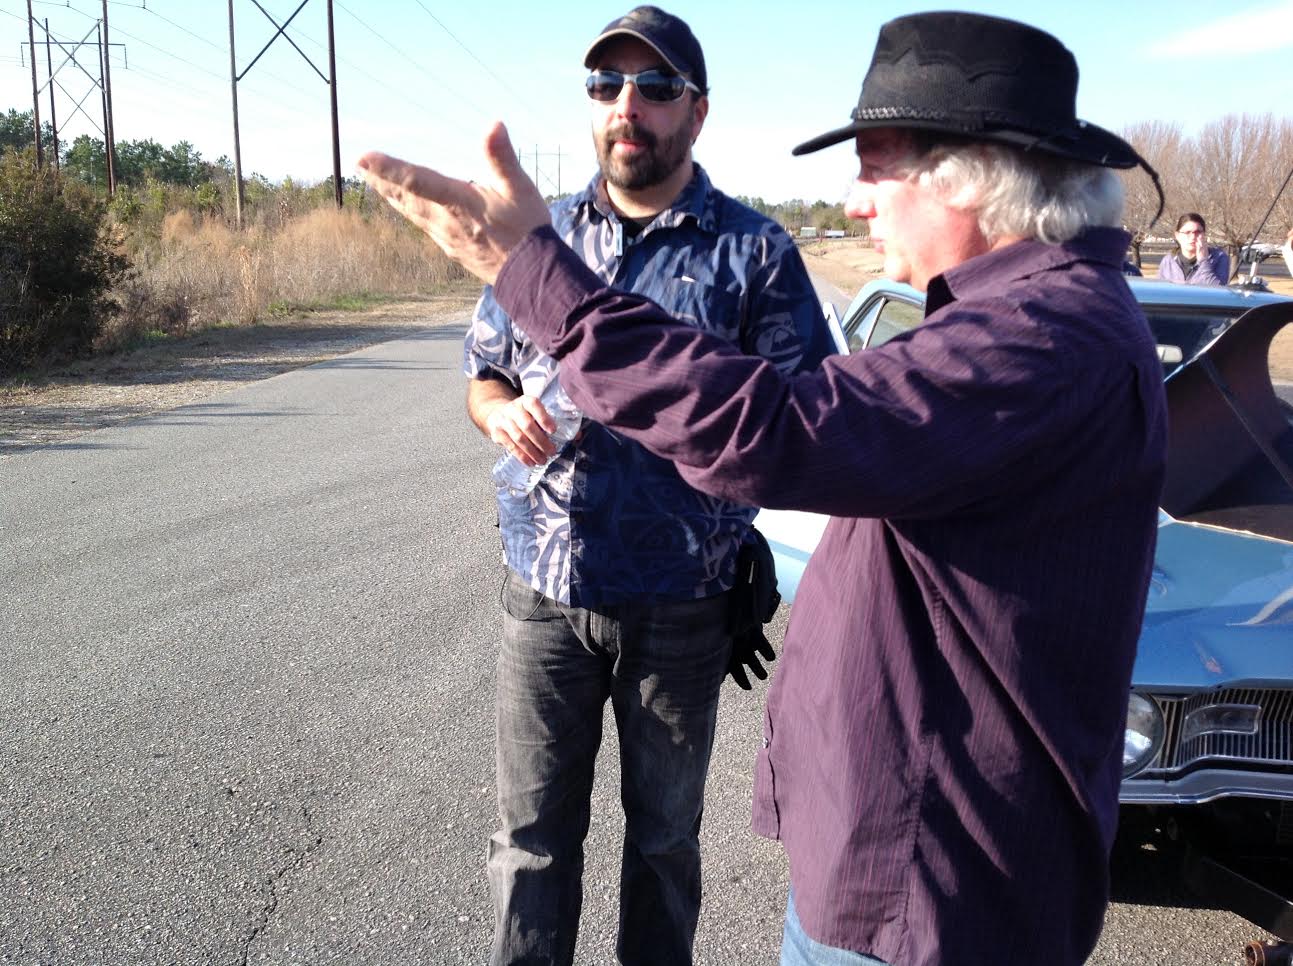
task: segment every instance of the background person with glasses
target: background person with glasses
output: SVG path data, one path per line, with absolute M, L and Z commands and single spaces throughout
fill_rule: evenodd
M 1200 215 L 1192 212 L 1181 215 L 1177 222 L 1174 236 L 1176 244 L 1174 249 L 1161 260 L 1157 276 L 1162 280 L 1193 285 L 1226 285 L 1230 275 L 1230 258 L 1223 249 L 1208 246 L 1204 218 Z
M 740 671 L 745 639 L 730 623 L 737 555 L 756 511 L 745 505 L 702 494 L 684 483 L 672 463 L 587 418 L 578 436 L 558 453 L 530 494 L 498 493 L 499 525 L 508 572 L 502 592 L 503 632 L 496 680 L 497 780 L 501 828 L 491 839 L 487 866 L 497 915 L 491 963 L 571 963 L 582 900 L 583 849 L 605 702 L 612 701 L 618 734 L 625 828 L 617 951 L 622 963 L 689 964 L 701 897 L 699 831 L 720 686 L 732 663 Z M 654 7 L 639 7 L 608 25 L 586 50 L 587 88 L 600 171 L 583 191 L 551 205 L 553 227 L 603 281 L 653 298 L 675 316 L 790 373 L 816 366 L 831 348 L 821 310 L 792 239 L 778 226 L 715 189 L 691 153 L 710 106 L 701 46 L 683 21 Z M 538 396 L 559 367 L 510 322 L 486 287 L 464 344 L 469 414 L 482 432 L 528 465 L 539 465 L 555 452 L 547 434 L 556 427 Z

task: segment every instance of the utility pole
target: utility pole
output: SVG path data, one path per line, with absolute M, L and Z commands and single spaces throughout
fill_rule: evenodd
M 332 0 L 326 0 L 328 36 L 328 47 L 330 74 L 326 77 L 287 33 L 287 28 L 310 0 L 301 0 L 295 11 L 280 25 L 258 0 L 251 1 L 278 30 L 240 74 L 237 69 L 235 54 L 233 0 L 228 0 L 230 32 L 230 48 L 231 82 L 233 94 L 235 137 L 235 163 L 239 197 L 239 223 L 241 227 L 242 189 L 240 150 L 238 138 L 237 85 L 281 35 L 302 57 L 331 90 L 331 121 L 334 189 L 337 207 L 342 206 L 342 190 L 336 87 L 335 42 Z
M 47 56 L 47 71 L 50 79 L 49 88 L 50 112 L 50 121 L 53 138 L 53 161 L 56 172 L 60 169 L 60 154 L 55 106 L 51 49 L 47 17 L 44 21 L 44 29 L 46 37 L 45 43 Z M 32 52 L 34 60 L 34 48 Z
M 240 152 L 237 88 L 238 79 L 236 66 L 233 0 L 228 0 L 230 64 L 233 113 L 234 160 L 236 191 L 236 227 L 241 230 L 243 223 L 244 193 Z
M 102 1 L 103 20 L 103 81 L 106 109 L 105 139 L 109 168 L 109 197 L 113 195 L 116 185 L 117 160 L 115 150 L 115 122 L 113 108 L 110 74 L 110 46 L 108 12 L 108 0 Z
M 540 157 L 556 158 L 556 172 L 557 170 L 555 185 L 557 197 L 561 197 L 561 160 L 563 156 L 559 144 L 555 152 L 541 152 L 536 144 L 534 151 L 534 174 L 533 179 L 536 186 L 543 194 L 543 189 L 539 179 L 546 181 L 550 187 L 554 185 L 553 178 L 540 175 Z M 523 154 L 519 157 L 523 159 Z
M 331 106 L 331 123 L 333 162 L 334 192 L 337 209 L 341 209 L 343 205 L 343 198 L 339 141 L 338 111 L 334 30 L 333 0 L 327 0 L 327 16 L 330 96 Z
M 50 89 L 50 109 L 55 168 L 60 166 L 55 87 L 58 74 L 70 63 L 93 85 L 93 89 L 72 104 L 71 117 L 79 113 L 104 135 L 105 178 L 110 194 L 116 188 L 116 161 L 110 134 L 111 114 L 105 80 L 105 61 L 110 53 L 110 47 L 101 37 L 102 22 L 97 19 L 80 41 L 65 43 L 53 37 L 47 19 L 41 22 L 44 33 L 49 77 L 45 83 Z M 80 49 L 95 46 L 100 74 L 94 75 L 77 59 Z M 82 107 L 94 90 L 100 90 L 103 126 Z M 58 46 L 65 56 L 57 69 L 52 67 L 52 46 Z M 36 56 L 33 37 L 31 42 L 33 61 Z M 74 96 L 60 85 L 59 86 L 70 99 Z M 90 42 L 90 37 L 99 34 L 97 42 Z M 38 89 L 37 94 L 45 90 L 43 86 Z
M 110 199 L 114 196 L 116 184 L 114 163 L 110 145 L 111 141 L 110 129 L 109 112 L 106 89 L 103 83 L 103 70 L 107 55 L 103 45 L 101 28 L 96 24 L 96 35 L 99 41 L 100 67 L 100 85 L 104 125 L 107 192 Z
M 31 54 L 31 69 L 33 100 L 33 114 L 34 140 L 36 151 L 36 160 L 37 168 L 43 166 L 43 150 L 41 134 L 37 74 L 34 43 L 34 16 L 32 10 L 32 0 L 27 0 L 29 37 L 29 47 Z

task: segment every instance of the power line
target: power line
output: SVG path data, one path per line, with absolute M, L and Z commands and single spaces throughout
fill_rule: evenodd
M 117 4 L 142 10 L 146 13 L 151 13 L 155 17 L 184 32 L 196 40 L 200 40 L 204 44 L 223 53 L 226 49 L 201 35 L 178 23 L 167 17 L 164 17 L 150 6 L 141 6 L 137 4 L 125 4 L 120 0 L 109 0 L 109 4 Z M 389 92 L 389 88 L 385 81 L 381 80 L 368 72 L 349 59 L 342 57 L 337 57 L 338 60 L 357 74 L 361 74 L 374 83 L 379 85 Z M 288 31 L 282 31 L 286 34 L 293 34 L 322 50 L 327 50 L 327 45 L 320 40 L 316 40 L 299 27 L 292 25 L 292 30 Z M 401 96 L 411 103 L 417 106 L 422 106 L 418 101 L 414 101 L 409 95 L 400 91 Z M 265 71 L 265 75 L 277 79 L 274 74 L 270 74 L 270 71 Z M 296 88 L 298 92 L 300 88 Z
M 395 88 L 347 59 L 338 58 L 350 69 L 380 86 L 388 95 L 394 88 L 402 99 L 448 124 L 464 136 L 472 136 L 465 128 L 442 113 L 428 110 L 424 101 L 418 101 L 399 88 Z M 448 86 L 438 77 L 397 47 L 381 34 L 342 4 L 336 3 L 342 10 L 429 77 L 441 85 L 462 103 L 484 116 L 490 116 L 487 112 Z M 209 40 L 144 5 L 123 3 L 119 0 L 108 0 L 111 4 L 140 9 L 222 53 L 226 48 Z M 119 27 L 114 27 L 114 32 L 136 41 L 196 70 L 223 81 L 223 76 L 134 35 Z M 33 0 L 33 2 L 69 10 L 90 19 L 98 18 L 73 6 L 66 0 L 59 2 L 52 0 Z M 263 76 L 272 78 L 299 93 L 312 97 L 314 93 L 306 91 L 286 80 L 266 71 Z M 325 49 L 325 45 L 297 28 L 293 32 L 321 49 Z M 442 28 L 475 58 L 474 54 L 441 24 Z M 0 12 L 25 23 L 25 18 L 0 9 Z M 126 69 L 141 71 L 137 65 Z
M 526 98 L 516 92 L 467 46 L 437 17 L 419 0 L 413 1 L 452 39 L 507 91 L 527 106 L 533 110 L 533 106 L 528 103 Z
M 194 69 L 210 75 L 218 79 L 223 80 L 221 75 L 206 69 L 185 59 L 163 48 L 137 37 L 118 27 L 114 27 L 114 32 L 124 35 L 137 42 L 153 49 Z M 72 6 L 68 3 L 54 3 L 50 0 L 33 0 L 33 2 L 56 6 L 66 9 L 92 20 L 99 21 L 98 17 Z
M 405 85 L 390 84 L 352 61 L 338 58 L 347 68 L 382 90 L 388 99 L 392 94 L 463 138 L 473 138 L 475 133 L 461 118 L 452 118 L 433 107 L 442 103 L 457 104 L 484 116 L 492 116 L 477 104 L 451 87 L 343 3 L 334 0 L 335 4 L 388 48 L 406 60 L 445 91 L 448 97 L 433 99 L 415 96 Z M 223 53 L 227 48 L 190 29 L 182 22 L 171 18 L 148 6 L 147 1 L 129 3 L 122 0 L 106 0 L 112 6 L 139 10 L 208 47 Z M 114 24 L 114 32 L 178 62 L 198 74 L 203 74 L 223 82 L 226 77 L 163 46 L 149 41 Z M 150 70 L 138 63 L 124 67 L 134 75 L 187 91 L 196 96 L 204 96 L 207 92 L 176 79 Z M 423 4 L 419 2 L 424 12 L 460 47 L 496 81 L 506 89 L 507 84 Z M 75 6 L 68 0 L 33 0 L 34 3 L 61 8 L 96 22 L 100 18 Z M 288 81 L 262 69 L 261 76 L 274 79 L 284 86 L 307 96 L 313 95 Z M 322 43 L 292 23 L 290 32 L 319 48 L 326 49 Z M 25 19 L 0 8 L 0 12 L 21 22 Z M 551 183 L 545 172 L 542 178 Z
M 209 96 L 210 91 L 204 91 L 177 80 L 172 76 L 167 76 L 150 71 L 137 65 L 133 67 L 126 65 L 125 70 L 162 82 L 166 88 L 181 87 L 200 97 Z M 224 78 L 162 48 L 143 40 L 129 33 L 114 27 L 114 33 L 120 33 L 148 46 L 177 60 L 195 70 L 210 74 L 220 80 Z M 98 19 L 68 4 L 55 4 L 55 5 L 87 17 L 97 22 Z M 72 42 L 51 30 L 49 33 L 52 40 L 70 45 Z M 289 112 L 276 110 L 273 112 L 285 120 L 293 116 Z M 87 118 L 97 131 L 101 131 L 97 123 L 86 114 Z M 66 97 L 73 98 L 61 84 L 57 84 Z M 34 0 L 34 2 L 44 2 L 44 0 Z M 174 26 L 179 26 L 168 20 Z M 110 3 L 117 0 L 109 0 Z M 79 112 L 84 114 L 83 110 Z
M 334 0 L 337 7 L 354 19 L 375 36 L 384 44 L 393 50 L 420 71 L 425 74 L 464 104 L 470 107 L 483 116 L 489 116 L 489 112 L 481 108 L 446 84 L 442 79 L 426 69 L 421 63 L 400 49 L 361 18 L 352 12 L 338 0 Z
M 166 48 L 153 44 L 126 31 L 119 27 L 113 26 L 111 32 L 125 36 L 139 44 L 143 44 L 147 47 L 151 47 L 157 52 L 182 63 L 186 66 L 193 67 L 193 69 L 210 75 L 217 80 L 225 80 L 214 71 L 210 71 L 194 62 L 186 59 L 178 54 L 169 52 Z M 97 22 L 98 17 L 94 17 L 87 13 L 72 6 L 66 6 L 62 9 L 71 10 L 72 13 L 79 13 L 81 17 L 88 17 Z
M 165 49 L 142 39 L 118 27 L 114 27 L 114 32 L 120 34 L 204 73 L 223 81 L 227 79 L 221 74 L 211 71 Z M 316 92 L 306 91 L 286 79 L 265 70 L 265 76 L 272 78 L 284 86 L 308 97 L 314 97 Z M 33 2 L 60 7 L 94 20 L 100 19 L 91 14 L 72 6 L 70 2 L 56 3 L 51 0 L 33 0 Z M 227 50 L 208 41 L 203 41 L 221 51 Z M 178 27 L 166 18 L 160 18 Z M 140 7 L 150 13 L 155 11 Z
M 394 93 L 410 105 L 431 116 L 437 118 L 464 136 L 474 136 L 475 132 L 470 132 L 445 115 L 428 109 L 424 101 L 417 100 L 398 85 L 391 85 L 365 70 L 353 62 L 339 56 L 338 60 L 350 70 L 366 78 L 379 87 L 384 94 Z M 297 36 L 326 51 L 326 46 L 303 32 L 298 31 Z
M 125 68 L 128 73 L 141 75 L 150 79 L 161 82 L 165 85 L 183 88 L 195 95 L 202 97 L 209 96 L 210 92 L 184 83 L 177 80 L 172 76 L 165 75 L 142 68 L 138 66 Z
M 209 46 L 224 53 L 225 48 L 190 30 L 149 8 L 145 6 L 140 8 L 192 37 Z M 110 3 L 120 3 L 120 0 L 109 0 Z

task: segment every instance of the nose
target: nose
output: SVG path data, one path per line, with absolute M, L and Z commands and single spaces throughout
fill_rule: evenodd
M 873 218 L 875 214 L 873 188 L 871 183 L 858 179 L 853 184 L 846 199 L 844 208 L 847 217 L 860 220 Z
M 626 80 L 615 102 L 616 113 L 627 118 L 637 117 L 641 113 L 642 103 L 642 97 L 635 82 Z

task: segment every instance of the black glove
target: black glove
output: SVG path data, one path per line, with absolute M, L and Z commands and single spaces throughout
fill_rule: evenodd
M 732 652 L 728 668 L 728 673 L 737 686 L 745 690 L 753 690 L 746 673 L 747 666 L 758 680 L 765 680 L 768 675 L 759 656 L 769 662 L 775 659 L 774 649 L 759 627 L 743 635 L 734 635 Z
M 738 551 L 736 582 L 731 593 L 730 625 L 733 639 L 728 671 L 736 685 L 745 690 L 752 690 L 752 685 L 746 673 L 747 668 L 761 681 L 769 675 L 762 662 L 775 660 L 775 653 L 763 630 L 763 625 L 772 619 L 781 600 L 776 588 L 775 568 L 771 551 L 761 533 L 752 528 Z

